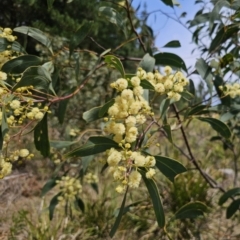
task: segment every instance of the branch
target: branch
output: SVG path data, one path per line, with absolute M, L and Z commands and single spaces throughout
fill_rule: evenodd
M 141 46 L 145 53 L 146 51 L 147 53 L 147 50 L 140 36 L 137 32 L 135 28 L 134 27 L 131 16 L 130 11 L 130 6 L 128 2 L 128 0 L 125 0 L 126 6 L 127 15 L 131 26 L 131 28 L 134 33 L 138 39 L 139 42 Z
M 107 49 L 105 48 L 101 45 L 95 40 L 93 39 L 95 38 L 89 37 L 88 37 L 91 41 L 97 45 L 97 46 L 105 51 Z
M 216 188 L 220 190 L 221 192 L 225 193 L 226 191 L 225 189 L 218 185 L 218 184 L 215 180 L 202 170 L 198 163 L 193 154 L 190 146 L 184 129 L 182 125 L 182 123 L 180 118 L 179 113 L 175 105 L 173 103 L 173 109 L 175 113 L 178 120 L 179 124 L 181 124 L 181 125 L 180 129 L 185 143 L 187 148 L 188 154 L 184 154 L 184 156 L 188 156 L 187 157 L 193 164 L 200 173 L 202 176 L 206 181 L 212 188 Z
M 147 132 L 155 122 L 153 121 L 152 121 L 141 134 L 138 138 L 138 139 L 135 149 L 136 150 L 140 148 L 143 141 L 144 137 Z

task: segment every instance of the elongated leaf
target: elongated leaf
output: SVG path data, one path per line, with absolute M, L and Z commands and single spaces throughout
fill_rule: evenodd
M 203 110 L 208 106 L 206 105 L 200 105 L 196 106 L 190 109 L 187 113 L 186 118 L 188 116 L 197 115 L 201 114 L 202 110 Z
M 97 183 L 91 183 L 91 186 L 96 193 L 99 194 L 99 188 Z
M 94 156 L 93 155 L 89 156 L 81 157 L 81 161 L 84 174 L 86 172 L 87 168 L 92 160 L 94 159 Z
M 77 83 L 79 81 L 80 73 L 80 53 L 77 54 L 76 52 L 73 56 L 73 57 L 75 61 L 75 76 Z
M 54 148 L 59 149 L 66 148 L 72 145 L 78 143 L 74 141 L 50 141 L 50 146 Z
M 100 57 L 102 57 L 109 53 L 110 51 L 111 53 L 111 49 L 110 48 L 106 50 L 100 54 Z
M 95 107 L 83 113 L 83 118 L 87 123 L 100 119 L 105 116 L 105 115 L 101 117 L 98 115 L 100 115 L 99 113 L 102 108 L 102 106 L 98 106 L 100 107 Z
M 37 66 L 41 64 L 41 60 L 39 57 L 32 55 L 24 55 L 15 58 L 8 61 L 2 66 L 1 71 L 6 72 L 4 73 L 20 74 L 24 72 L 27 68 L 33 66 Z
M 236 116 L 234 115 L 236 114 L 229 113 L 231 112 L 227 112 L 225 113 L 220 116 L 220 120 L 223 122 L 227 122 Z
M 51 75 L 52 79 L 52 82 L 53 88 L 57 90 L 58 92 L 59 88 L 60 82 L 59 76 L 61 71 L 56 65 L 52 66 L 54 67 L 54 71 Z M 75 87 L 74 89 L 76 89 Z
M 220 205 L 224 204 L 228 199 L 237 196 L 235 195 L 240 195 L 240 188 L 234 188 L 229 190 L 221 196 L 218 203 Z
M 63 124 L 65 115 L 69 101 L 70 100 L 68 97 L 67 99 L 60 101 L 59 104 L 57 111 L 57 117 L 60 124 Z M 65 92 L 62 96 L 66 96 L 72 94 L 76 89 L 76 87 L 74 87 L 70 89 Z M 57 85 L 54 83 L 54 79 L 53 81 L 53 85 Z
M 20 87 L 28 86 L 32 85 L 35 89 L 38 89 L 47 92 L 49 87 L 50 81 L 51 83 L 51 78 L 50 74 L 44 67 L 40 66 L 37 67 L 33 66 L 35 67 L 30 67 L 26 69 L 20 81 L 13 87 L 13 91 Z
M 127 31 L 124 19 L 120 13 L 115 9 L 110 7 L 106 7 L 104 6 L 99 8 L 99 14 L 101 17 L 114 24 L 124 33 L 125 37 L 127 36 Z
M 222 139 L 222 137 L 218 136 L 214 136 L 212 137 L 211 137 L 210 141 L 219 141 L 217 140 L 221 141 Z
M 222 137 L 226 138 L 230 138 L 231 136 L 231 132 L 229 128 L 226 124 L 219 120 L 214 118 L 198 117 L 197 118 L 198 120 L 209 123 L 215 131 L 217 131 Z
M 147 188 L 151 199 L 153 204 L 153 207 L 158 224 L 159 227 L 163 228 L 165 225 L 165 216 L 163 208 L 159 194 L 158 189 L 155 183 L 152 179 L 147 179 L 145 176 L 145 171 L 141 171 L 142 177 Z
M 8 41 L 6 40 L 8 39 L 4 38 L 0 37 L 0 52 L 2 52 L 8 49 L 8 46 L 12 44 Z
M 189 91 L 194 97 L 195 95 L 195 88 L 194 83 L 192 79 L 189 79 Z
M 147 72 L 152 72 L 154 68 L 155 64 L 155 58 L 154 58 L 147 53 L 148 54 L 145 54 L 143 58 L 139 64 L 139 68 L 140 67 L 146 71 Z
M 177 213 L 176 215 L 176 219 L 191 219 L 196 218 L 200 216 L 203 216 L 204 215 L 203 211 L 202 211 L 199 209 L 184 209 L 181 213 Z
M 0 52 L 4 52 L 3 51 L 12 49 L 14 51 L 24 53 L 26 54 L 26 52 L 24 48 L 17 42 L 16 41 L 12 42 L 10 42 L 5 38 L 1 38 L 0 36 Z
M 20 45 L 21 44 L 16 41 L 14 41 L 11 46 L 12 50 L 18 52 L 22 53 L 27 54 L 27 53 L 24 48 L 24 47 Z
M 232 24 L 233 25 L 223 26 L 218 32 L 215 37 L 212 41 L 210 46 L 209 48 L 209 52 L 215 51 L 218 48 L 225 42 L 230 38 L 237 34 L 239 29 L 235 26 Z
M 161 0 L 163 3 L 173 8 L 174 7 L 173 2 L 172 0 Z
M 108 167 L 108 163 L 106 162 L 103 166 L 100 172 L 102 175 L 104 172 Z
M 50 152 L 50 145 L 48 135 L 47 115 L 47 113 L 46 112 L 43 118 L 37 125 L 34 130 L 34 143 L 37 150 L 45 157 L 49 156 Z
M 144 89 L 155 90 L 154 86 L 147 80 L 141 80 L 140 84 L 143 88 Z
M 160 113 L 161 119 L 164 119 L 166 115 L 170 105 L 170 99 L 166 98 L 164 99 L 163 99 L 160 105 Z
M 41 66 L 46 69 L 46 71 L 50 73 L 51 74 L 55 73 L 54 72 L 54 62 L 53 61 L 50 61 L 46 62 Z
M 124 210 L 123 214 L 125 214 L 131 210 L 131 208 L 137 206 L 143 202 L 145 200 L 141 200 L 136 202 L 135 202 L 126 206 L 125 208 L 124 206 Z M 114 211 L 114 216 L 116 216 L 116 218 L 119 213 L 120 209 L 116 209 L 116 211 Z
M 173 143 L 172 136 L 171 126 L 169 124 L 165 124 L 162 128 L 163 128 L 167 136 L 167 139 L 172 143 Z
M 112 55 L 108 55 L 104 56 L 105 61 L 109 68 L 110 67 L 115 69 L 118 70 L 123 78 L 125 77 L 125 73 L 124 68 L 121 61 L 120 60 L 120 59 Z
M 60 124 L 63 124 L 66 111 L 67 107 L 68 104 L 70 99 L 66 99 L 62 101 L 60 101 L 57 113 L 58 120 Z
M 103 152 L 111 148 L 118 148 L 118 144 L 116 142 L 109 138 L 104 136 L 94 136 L 90 137 L 86 144 L 74 150 L 67 154 L 67 156 L 77 156 L 82 157 L 92 155 Z
M 210 95 L 212 95 L 213 83 L 213 76 L 211 72 L 211 69 L 207 64 L 201 57 L 200 59 L 198 59 L 195 66 L 198 72 L 204 81 L 206 82 Z
M 135 76 L 137 75 L 135 74 L 130 74 L 126 73 L 128 74 L 125 73 L 125 79 L 130 79 Z
M 85 211 L 85 207 L 84 203 L 81 198 L 77 197 L 75 199 L 76 204 L 80 210 L 84 213 Z
M 113 100 L 112 98 L 111 100 L 104 104 L 99 111 L 99 116 L 100 118 L 104 117 L 104 116 L 108 111 L 108 110 L 115 102 L 114 98 Z
M 214 7 L 210 13 L 209 26 L 209 31 L 211 32 L 213 28 L 214 24 L 215 21 L 217 20 L 221 20 L 221 16 L 220 12 L 221 8 L 225 6 L 225 7 L 230 6 L 230 2 L 229 4 L 226 0 L 219 0 L 214 6 Z
M 210 13 L 202 13 L 204 14 L 199 14 L 195 16 L 195 18 L 191 21 L 190 22 L 190 27 L 191 27 L 201 24 L 208 22 L 210 17 Z
M 178 210 L 175 214 L 175 218 L 178 219 L 195 218 L 204 215 L 204 212 L 207 212 L 207 207 L 204 203 L 197 201 L 196 202 L 192 202 L 185 205 Z
M 184 62 L 178 55 L 172 53 L 168 53 L 164 52 L 166 53 L 158 53 L 154 55 L 156 62 L 155 64 L 158 65 L 164 66 L 168 65 L 174 68 L 180 69 L 181 68 L 185 71 L 187 72 L 187 70 L 186 66 Z
M 194 97 L 194 95 L 193 95 L 189 92 L 186 90 L 184 90 L 184 91 L 180 93 L 182 97 L 183 98 L 188 101 L 191 101 Z
M 149 90 L 148 89 L 144 89 L 143 94 L 144 95 L 142 95 L 144 99 L 148 102 L 149 102 Z
M 5 135 L 8 131 L 9 130 L 7 120 L 7 116 L 5 107 L 3 105 L 2 109 L 2 113 L 1 128 L 2 136 L 4 137 Z
M 41 43 L 49 49 L 52 54 L 53 54 L 52 48 L 52 44 L 50 39 L 40 30 L 32 27 L 22 26 L 20 27 L 19 27 L 12 29 L 16 32 L 22 33 L 28 35 Z
M 59 195 L 60 197 L 62 193 L 61 192 L 59 193 L 52 198 L 49 205 L 49 219 L 51 220 L 53 219 L 54 211 L 58 203 L 59 203 L 58 199 Z
M 51 179 L 47 181 L 47 182 L 43 187 L 41 193 L 41 197 L 42 197 L 54 187 L 56 186 L 56 180 L 58 179 Z
M 70 55 L 72 54 L 74 49 L 85 39 L 91 30 L 93 23 L 92 21 L 87 21 L 89 22 L 84 22 L 84 23 L 74 34 L 71 38 L 70 41 L 69 50 L 70 48 Z
M 124 213 L 124 209 L 127 195 L 128 189 L 127 187 L 125 194 L 124 195 L 124 196 L 120 209 L 119 213 L 111 230 L 109 235 L 111 236 L 109 237 L 113 237 L 115 234 L 118 228 L 121 221 L 122 217 Z
M 240 199 L 236 199 L 238 200 L 235 200 L 231 203 L 227 209 L 226 214 L 226 218 L 228 219 L 232 217 L 236 212 L 237 211 L 240 209 Z
M 174 179 L 178 174 L 186 172 L 187 170 L 182 164 L 175 160 L 171 158 L 163 156 L 154 156 L 156 160 L 156 166 L 170 181 L 174 182 Z
M 1 124 L 0 143 L 0 150 L 2 150 L 3 143 L 5 134 L 8 132 L 9 128 L 8 129 L 7 119 L 5 107 L 4 105 L 2 108 L 2 117 Z
M 174 40 L 169 42 L 162 47 L 166 48 L 176 48 L 181 47 L 181 45 L 179 41 L 178 40 Z
M 220 100 L 222 104 L 229 107 L 231 106 L 231 102 L 232 102 L 231 98 L 228 94 L 226 97 L 222 90 L 218 87 L 226 85 L 225 84 L 225 83 L 223 79 L 223 78 L 218 75 L 216 75 L 214 80 L 213 82 L 218 95 Z

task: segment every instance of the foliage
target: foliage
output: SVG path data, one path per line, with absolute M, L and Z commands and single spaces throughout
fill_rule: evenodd
M 211 11 L 207 12 L 203 7 L 189 23 L 189 27 L 194 29 L 193 39 L 202 52 L 202 58 L 197 60 L 194 72 L 190 74 L 182 58 L 173 53 L 163 52 L 153 52 L 150 48 L 151 31 L 146 31 L 146 20 L 137 19 L 128 0 L 121 2 L 111 3 L 101 2 L 93 6 L 89 1 L 54 1 L 40 2 L 19 0 L 18 6 L 29 5 L 33 7 L 29 17 L 29 26 L 21 26 L 24 20 L 20 13 L 14 23 L 10 20 L 9 27 L 14 26 L 13 32 L 24 34 L 20 40 L 28 37 L 39 43 L 35 46 L 40 55 L 27 53 L 8 26 L 0 30 L 0 61 L 1 128 L 0 141 L 1 145 L 0 168 L 0 177 L 4 178 L 11 173 L 12 166 L 17 162 L 27 161 L 35 156 L 26 148 L 19 147 L 24 135 L 32 133 L 36 150 L 44 157 L 49 157 L 52 161 L 54 171 L 51 178 L 42 189 L 42 196 L 55 189 L 54 193 L 48 207 L 49 221 L 54 219 L 55 214 L 62 208 L 66 218 L 83 213 L 91 208 L 85 204 L 83 190 L 88 183 L 97 194 L 102 190 L 97 175 L 87 172 L 92 161 L 102 165 L 101 173 L 113 180 L 116 193 L 121 196 L 122 202 L 111 220 L 111 230 L 108 224 L 101 224 L 112 238 L 121 226 L 121 222 L 132 209 L 147 200 L 155 215 L 161 234 L 171 239 L 171 223 L 177 221 L 187 222 L 189 219 L 202 218 L 208 213 L 207 188 L 217 188 L 223 194 L 220 198 L 219 205 L 223 205 L 228 199 L 232 200 L 226 211 L 226 217 L 231 218 L 239 209 L 239 188 L 235 187 L 227 191 L 203 169 L 189 139 L 188 127 L 196 121 L 205 123 L 215 134 L 210 141 L 221 141 L 224 151 L 230 150 L 234 159 L 235 176 L 233 184 L 237 184 L 237 169 L 239 128 L 238 124 L 240 85 L 237 81 L 239 76 L 239 49 L 238 38 L 240 5 L 235 1 L 211 1 Z M 198 100 L 194 86 L 187 77 L 197 73 L 206 83 L 208 90 L 207 99 Z M 34 227 L 24 210 L 15 221 L 17 224 L 26 221 L 34 238 L 43 239 L 49 232 L 49 228 L 39 229 Z M 161 137 L 167 138 L 173 149 L 178 151 L 177 158 L 159 151 Z M 52 142 L 50 130 L 55 124 L 66 132 L 65 126 L 71 126 L 68 137 L 64 134 Z M 172 189 L 168 196 L 173 199 L 170 211 L 165 206 L 166 198 L 160 188 L 170 185 Z M 116 31 L 112 36 L 104 31 L 104 24 L 114 24 Z M 186 179 L 192 180 L 192 189 L 185 193 L 180 188 L 186 185 Z M 41 12 L 36 19 L 33 12 L 43 6 L 48 9 L 48 14 Z M 183 149 L 175 138 L 176 130 L 180 130 L 181 140 L 186 145 Z M 203 32 L 207 32 L 211 40 L 208 46 L 201 40 Z M 164 47 L 179 47 L 179 41 L 173 40 Z M 95 86 L 105 93 L 103 97 L 94 95 Z M 126 67 L 125 60 L 138 61 L 138 66 L 132 65 Z M 82 6 L 88 7 L 81 17 L 76 10 Z M 175 1 L 161 1 L 172 8 L 176 5 Z M 191 237 L 184 225 L 182 232 L 185 238 Z M 138 198 L 141 191 L 148 196 L 140 202 Z M 7 12 L 11 11 L 10 3 L 3 1 Z M 89 44 L 89 38 L 102 50 L 96 49 Z M 193 178 L 193 171 L 188 168 L 192 168 L 199 174 L 198 178 Z M 81 124 L 83 131 L 72 126 Z M 218 98 L 219 104 L 213 105 L 214 98 Z M 185 157 L 190 163 L 184 162 L 179 154 Z M 59 25 L 52 27 L 54 18 Z M 91 104 L 83 97 L 88 94 Z M 48 36 L 43 32 L 48 29 Z M 111 42 L 111 37 L 118 39 Z M 204 2 L 197 0 L 198 5 Z M 5 18 L 0 14 L 0 20 Z M 64 27 L 59 30 L 61 23 Z M 81 120 L 77 121 L 80 113 Z M 55 34 L 60 35 L 54 39 Z

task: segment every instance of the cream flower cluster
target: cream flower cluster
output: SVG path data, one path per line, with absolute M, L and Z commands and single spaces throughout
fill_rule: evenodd
M 15 128 L 24 127 L 29 122 L 26 120 L 39 121 L 43 119 L 45 112 L 50 112 L 47 106 L 44 106 L 40 103 L 34 103 L 35 99 L 33 97 L 31 92 L 32 86 L 19 88 L 14 92 L 2 83 L 0 89 L 0 125 L 4 119 L 8 126 L 10 135 L 6 134 L 4 137 L 3 145 L 1 150 L 4 154 L 1 155 L 0 166 L 0 179 L 11 173 L 12 165 L 13 162 L 21 163 L 24 159 L 28 160 L 35 156 L 26 149 L 21 149 L 14 150 L 14 148 L 16 149 L 16 143 L 14 143 L 14 147 L 13 149 L 10 146 L 12 142 L 14 142 L 14 137 L 16 134 Z M 0 81 L 5 81 L 7 78 L 7 74 L 1 71 L 0 72 Z
M 105 131 L 109 134 L 113 134 L 114 136 L 113 138 L 116 142 L 125 144 L 128 149 L 132 146 L 130 144 L 136 141 L 138 134 L 138 130 L 137 126 L 146 123 L 146 116 L 153 115 L 151 108 L 148 103 L 143 97 L 143 89 L 140 85 L 141 81 L 139 77 L 135 76 L 129 80 L 122 78 L 111 84 L 111 87 L 116 89 L 120 94 L 115 98 L 115 102 L 108 110 L 109 118 L 105 118 L 106 121 L 110 121 L 105 125 Z
M 6 117 L 6 119 L 9 126 L 10 127 L 18 125 L 22 125 L 24 120 L 27 119 L 39 121 L 43 118 L 45 113 L 49 111 L 47 106 L 41 108 L 41 104 L 39 103 L 39 107 L 37 106 L 33 106 L 34 104 L 34 99 L 27 97 L 22 96 L 28 94 L 31 96 L 30 92 L 28 91 L 28 87 L 24 87 L 24 91 L 21 89 L 13 95 L 9 89 L 5 87 L 0 87 L 0 104 L 1 106 L 5 106 L 6 112 L 5 111 Z M 3 115 L 2 110 L 2 108 L 0 108 L 0 123 L 1 123 Z M 21 90 L 23 92 L 18 92 Z M 13 99 L 11 100 L 8 99 Z
M 113 140 L 117 142 L 121 148 L 121 150 L 113 148 L 107 151 L 107 162 L 109 166 L 109 172 L 113 175 L 114 180 L 118 182 L 116 189 L 117 192 L 122 193 L 128 185 L 131 188 L 138 188 L 140 184 L 142 176 L 138 170 L 143 169 L 146 171 L 145 176 L 148 178 L 152 178 L 156 173 L 154 168 L 156 161 L 153 156 L 145 156 L 135 147 L 135 143 L 139 135 L 139 127 L 143 125 L 147 121 L 147 117 L 153 115 L 152 110 L 148 103 L 143 96 L 143 89 L 141 85 L 141 81 L 148 78 L 146 77 L 151 75 L 143 70 L 144 69 L 139 68 L 136 75 L 129 79 L 120 78 L 110 85 L 117 90 L 118 94 L 113 105 L 108 110 L 108 117 L 104 119 L 107 121 L 105 128 L 106 133 L 113 135 Z
M 69 201 L 74 200 L 75 196 L 80 193 L 82 192 L 82 186 L 80 183 L 79 179 L 73 178 L 75 177 L 64 176 L 60 179 L 62 180 L 57 180 L 56 182 L 58 185 L 60 189 L 61 194 L 58 198 L 58 201 L 63 204 L 67 201 Z
M 128 185 L 131 188 L 138 188 L 140 184 L 142 177 L 140 173 L 138 172 L 138 168 L 143 168 L 147 171 L 145 176 L 148 178 L 152 178 L 156 173 L 154 168 L 156 161 L 153 156 L 143 156 L 140 152 L 136 151 L 132 151 L 125 148 L 121 151 L 111 148 L 107 153 L 108 156 L 107 161 L 108 165 L 110 166 L 109 171 L 113 176 L 114 180 L 119 182 L 119 184 L 116 188 L 116 192 L 122 193 Z
M 69 135 L 72 137 L 76 137 L 80 132 L 80 130 L 76 128 L 71 128 L 69 132 Z
M 17 161 L 22 161 L 24 159 L 30 160 L 33 156 L 34 158 L 34 154 L 30 153 L 28 149 L 19 149 L 21 150 L 16 150 L 10 153 L 9 157 L 7 157 L 2 154 L 0 156 L 0 179 L 4 178 L 5 177 L 11 173 L 12 168 L 12 164 Z M 7 133 L 4 138 L 3 147 L 2 151 L 3 150 L 5 150 L 7 146 L 6 144 L 10 139 L 10 137 Z M 19 163 L 21 162 L 17 162 Z
M 30 90 L 34 87 L 31 86 L 18 88 L 14 93 L 7 87 L 8 85 L 2 82 L 0 89 L 0 106 L 5 106 L 7 114 L 7 122 L 9 127 L 14 126 L 18 124 L 22 124 L 24 119 L 40 120 L 44 117 L 44 113 L 48 110 L 48 108 L 40 109 L 37 107 L 32 107 L 34 100 L 31 96 L 32 94 Z M 9 50 L 4 51 L 0 53 L 0 68 L 6 62 L 13 58 L 21 54 L 11 50 L 11 44 L 9 44 Z M 10 28 L 0 28 L 0 38 L 4 38 L 11 43 L 11 42 L 15 41 L 17 37 L 13 36 Z M 8 77 L 7 73 L 0 71 L 0 81 L 6 81 Z M 20 78 L 16 78 L 9 74 L 9 77 L 14 80 L 14 78 L 17 82 Z M 2 119 L 2 108 L 0 108 L 0 124 Z
M 97 175 L 96 175 L 92 173 L 87 173 L 84 177 L 84 182 L 91 184 L 94 183 L 98 183 L 99 180 Z
M 5 38 L 10 42 L 12 42 L 16 40 L 17 38 L 17 37 L 12 35 L 12 29 L 8 28 L 0 28 L 0 37 Z
M 16 149 L 16 142 L 13 150 L 10 146 L 10 142 L 14 142 L 14 138 L 21 136 L 22 132 L 21 129 L 24 128 L 33 122 L 42 120 L 46 112 L 50 112 L 47 106 L 43 106 L 35 97 L 32 92 L 33 86 L 20 87 L 13 91 L 11 86 L 8 84 L 12 81 L 7 80 L 12 80 L 18 82 L 21 78 L 21 74 L 8 74 L 3 71 L 0 71 L 0 125 L 7 123 L 10 135 L 6 134 L 4 137 L 4 140 L 2 150 L 3 155 L 1 156 L 0 173 L 0 177 L 4 177 L 11 172 L 11 164 L 17 160 L 19 164 L 23 159 L 30 159 L 34 156 L 26 149 Z M 9 28 L 0 28 L 0 38 L 6 43 L 10 42 L 8 46 L 6 46 L 6 50 L 0 53 L 0 68 L 8 61 L 22 54 L 12 49 L 12 44 L 16 39 L 16 37 L 12 35 L 12 30 Z M 31 121 L 29 124 L 29 119 Z M 22 128 L 19 130 L 17 129 Z
M 7 46 L 7 50 L 0 52 L 0 68 L 4 63 L 13 58 L 14 58 L 12 49 L 11 48 L 11 43 L 15 41 L 17 38 L 17 37 L 12 35 L 12 30 L 9 28 L 1 28 L 0 26 L 0 38 L 4 38 L 9 42 L 9 46 Z M 1 71 L 0 73 L 0 81 L 1 79 Z
M 13 137 L 15 132 L 13 128 L 23 126 L 24 128 L 23 121 L 26 119 L 31 119 L 38 121 L 42 119 L 44 115 L 44 113 L 48 111 L 48 107 L 44 107 L 42 110 L 37 107 L 32 107 L 30 103 L 22 102 L 22 99 L 13 99 L 12 101 L 6 102 L 5 99 L 10 96 L 7 91 L 4 90 L 3 92 L 6 92 L 7 96 L 0 94 L 0 103 L 5 107 L 5 111 L 3 114 L 1 106 L 0 109 L 0 124 L 2 124 L 2 119 L 5 114 L 7 124 L 9 129 L 13 129 L 13 133 L 11 135 L 7 134 L 4 137 L 3 146 L 1 150 L 3 151 L 5 156 L 1 155 L 0 166 L 0 179 L 11 173 L 12 163 L 18 161 L 19 164 L 23 159 L 30 160 L 35 156 L 27 149 L 13 150 L 8 146 L 14 141 Z M 0 92 L 1 90 L 3 88 L 0 88 Z M 29 116 L 31 113 L 31 118 Z M 16 145 L 13 147 L 16 148 Z
M 239 83 L 236 83 L 232 84 L 227 84 L 223 86 L 219 86 L 219 88 L 222 92 L 223 90 L 224 95 L 228 95 L 232 98 L 235 98 L 240 96 L 240 85 Z
M 2 156 L 4 155 L 0 155 L 0 179 L 1 179 L 10 174 L 12 170 L 12 164 L 8 161 L 6 161 L 4 157 Z
M 162 75 L 158 72 L 154 73 L 145 71 L 141 68 L 138 68 L 136 75 L 129 79 L 121 78 L 109 85 L 117 90 L 118 94 L 113 105 L 108 110 L 108 117 L 104 119 L 107 123 L 105 127 L 105 132 L 109 134 L 113 135 L 113 140 L 117 142 L 122 149 L 120 151 L 114 148 L 107 151 L 107 162 L 109 166 L 109 171 L 113 176 L 114 180 L 120 182 L 116 189 L 117 192 L 122 193 L 128 185 L 131 188 L 138 188 L 142 177 L 138 169 L 145 169 L 146 173 L 145 174 L 146 178 L 152 178 L 156 172 L 154 168 L 156 161 L 153 156 L 145 156 L 139 151 L 137 151 L 139 146 L 135 147 L 135 143 L 139 135 L 139 127 L 146 122 L 148 116 L 152 116 L 153 114 L 152 110 L 148 103 L 143 96 L 144 91 L 141 85 L 141 80 L 147 80 L 152 84 L 156 92 L 160 94 L 165 94 L 174 101 L 179 101 L 181 97 L 180 93 L 184 91 L 184 87 L 188 84 L 188 81 L 180 71 L 173 73 L 171 67 L 167 66 L 164 69 L 164 74 Z
M 0 71 L 0 80 L 3 81 L 7 80 L 7 74 L 4 72 Z
M 32 159 L 34 155 L 30 153 L 28 149 L 21 149 L 13 150 L 9 145 L 14 141 L 13 137 L 16 133 L 16 127 L 25 127 L 25 121 L 27 125 L 29 123 L 25 120 L 39 121 L 43 118 L 45 113 L 49 111 L 47 106 L 42 107 L 40 103 L 35 104 L 31 94 L 28 89 L 33 87 L 23 87 L 14 92 L 7 88 L 2 86 L 0 89 L 0 123 L 1 125 L 4 118 L 10 130 L 12 129 L 12 133 L 11 131 L 8 132 L 12 135 L 7 134 L 4 136 L 4 140 L 2 149 L 1 150 L 5 154 L 1 156 L 0 165 L 0 179 L 11 173 L 12 163 L 18 161 L 19 164 L 25 159 L 27 160 Z M 0 78 L 2 73 L 0 72 Z M 16 143 L 14 147 L 16 149 Z
M 50 151 L 51 153 L 51 160 L 57 165 L 61 163 L 62 161 L 61 157 L 56 150 L 56 149 L 51 147 Z
M 34 154 L 30 154 L 29 150 L 27 149 L 19 149 L 21 150 L 16 150 L 10 154 L 11 155 L 7 158 L 12 162 L 13 162 L 23 158 L 26 158 L 28 160 L 32 159 L 34 156 Z
M 156 92 L 160 94 L 167 94 L 168 98 L 172 99 L 174 102 L 179 101 L 181 97 L 180 93 L 184 91 L 184 87 L 188 84 L 188 81 L 182 73 L 182 72 L 178 71 L 174 73 L 171 67 L 167 66 L 164 69 L 164 74 L 160 74 L 159 72 L 155 72 L 154 74 L 150 72 L 146 73 L 145 71 L 141 70 L 139 70 L 137 74 L 148 80 L 154 87 Z

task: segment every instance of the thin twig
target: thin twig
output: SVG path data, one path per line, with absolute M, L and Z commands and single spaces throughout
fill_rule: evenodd
M 93 39 L 95 38 L 89 37 L 88 37 L 91 41 L 95 43 L 97 46 L 105 51 L 107 49 L 105 48 L 101 45 L 95 40 Z
M 141 146 L 141 144 L 147 131 L 148 131 L 155 122 L 153 121 L 152 121 L 141 134 L 138 139 L 135 150 L 139 149 Z
M 122 57 L 118 55 L 114 55 L 118 57 L 120 57 L 118 58 L 122 61 L 127 61 L 125 60 L 130 61 L 141 61 L 142 59 L 143 58 L 131 57 Z
M 180 129 L 185 143 L 189 154 L 188 158 L 193 164 L 200 173 L 202 176 L 206 181 L 212 188 L 216 188 L 220 190 L 220 191 L 224 193 L 226 192 L 225 189 L 218 185 L 216 181 L 213 179 L 207 174 L 202 170 L 198 163 L 193 154 L 190 146 L 184 129 L 182 125 L 182 123 L 180 118 L 179 113 L 175 105 L 173 103 L 173 109 L 175 113 L 178 120 L 179 124 L 181 124 L 181 125 Z
M 195 168 L 196 169 L 197 169 L 204 178 L 206 181 L 212 187 L 210 188 L 219 189 L 223 192 L 227 192 L 220 186 L 219 186 L 215 180 L 200 168 L 199 164 L 198 164 L 196 159 L 194 157 L 192 153 L 192 157 L 184 151 L 178 146 L 173 142 L 172 145 L 181 152 L 182 155 L 188 160 L 194 164 Z M 155 120 L 154 124 L 155 123 L 159 128 L 159 131 L 166 137 L 167 137 L 166 133 L 162 130 L 162 126 Z M 190 150 L 191 152 L 191 149 Z
M 135 35 L 136 35 L 139 42 L 141 46 L 145 53 L 146 51 L 147 53 L 147 50 L 140 36 L 137 32 L 135 28 L 134 27 L 132 19 L 130 12 L 130 6 L 128 0 L 125 0 L 126 6 L 127 15 L 131 26 L 131 28 Z
M 78 88 L 72 93 L 68 95 L 60 97 L 57 97 L 51 100 L 48 101 L 52 104 L 53 103 L 54 103 L 68 99 L 69 99 L 76 95 L 86 84 L 89 80 L 92 75 L 95 71 L 96 70 L 100 68 L 104 65 L 106 64 L 103 62 L 101 63 L 95 67 L 96 68 L 92 70 L 92 72 L 87 75 L 84 80 L 82 84 L 78 86 Z

